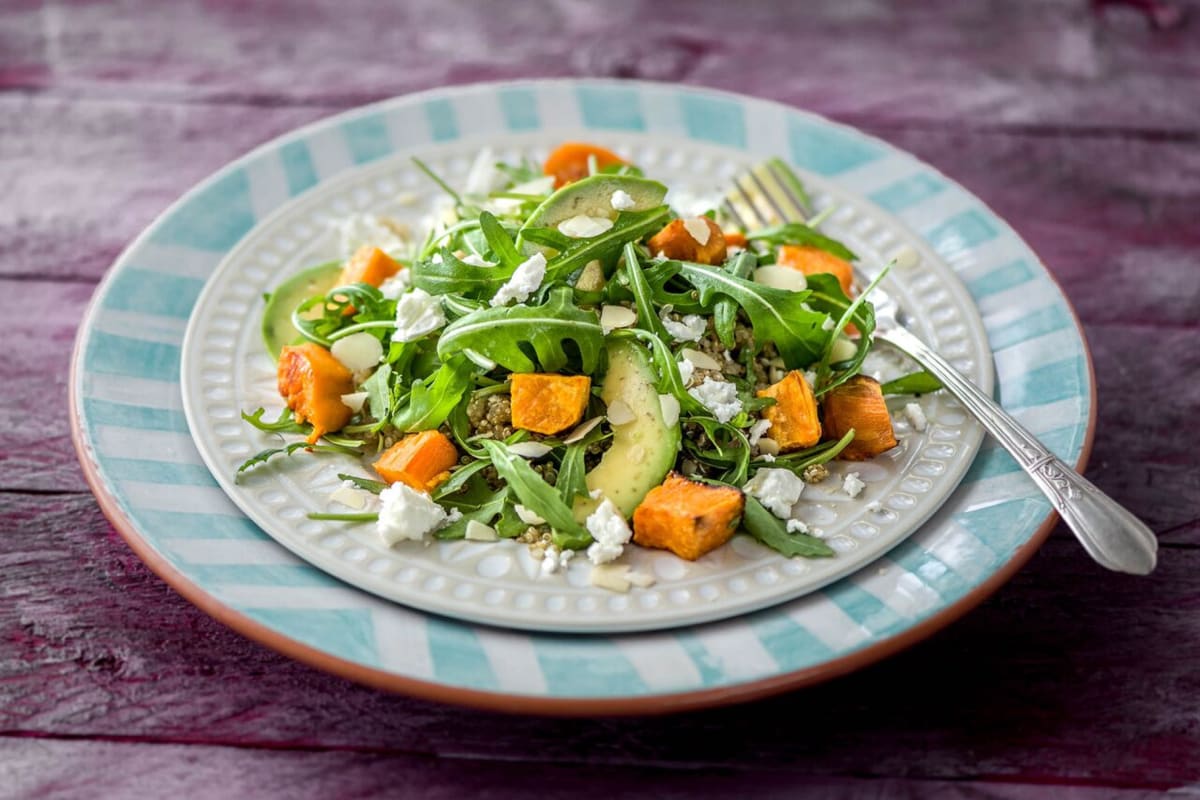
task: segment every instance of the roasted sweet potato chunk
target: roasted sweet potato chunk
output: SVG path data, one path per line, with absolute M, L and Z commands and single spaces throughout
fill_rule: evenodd
M 792 268 L 800 271 L 807 275 L 826 273 L 831 274 L 836 278 L 847 297 L 851 297 L 853 274 L 852 265 L 843 259 L 817 247 L 805 246 L 784 245 L 779 248 L 776 261 L 778 265 Z
M 565 185 L 589 176 L 588 158 L 594 156 L 598 168 L 627 163 L 619 156 L 606 148 L 593 144 L 578 142 L 566 142 L 554 150 L 548 157 L 543 166 L 543 173 L 555 177 L 555 188 L 560 188 Z
M 373 465 L 376 472 L 390 484 L 401 482 L 418 491 L 430 492 L 449 477 L 451 468 L 457 463 L 459 454 L 453 442 L 444 434 L 436 430 L 427 430 L 408 435 L 382 453 Z
M 358 250 L 354 254 L 344 265 L 337 284 L 341 286 L 362 282 L 378 288 L 389 278 L 396 274 L 403 267 L 380 249 L 366 244 Z
M 671 472 L 664 483 L 649 492 L 633 513 L 634 542 L 642 546 L 669 550 L 682 558 L 694 560 L 728 541 L 737 530 L 745 505 L 744 493 L 731 487 L 712 486 L 690 480 L 677 473 Z
M 314 428 L 307 441 L 314 443 L 325 433 L 340 430 L 350 419 L 353 413 L 340 397 L 355 391 L 351 372 L 326 349 L 315 343 L 309 342 L 298 346 L 284 346 L 280 353 L 277 370 L 278 390 L 299 423 L 310 422 Z
M 841 453 L 839 458 L 855 461 L 867 460 L 889 450 L 897 445 L 890 416 L 879 383 L 869 376 L 857 375 L 824 395 L 822 403 L 824 414 L 824 432 L 828 438 L 839 439 L 851 429 L 855 429 L 855 438 Z
M 549 435 L 556 434 L 576 424 L 581 420 L 589 399 L 591 380 L 586 376 L 569 376 L 539 373 L 519 373 L 511 376 L 511 404 L 512 424 L 516 428 Z
M 713 221 L 705 217 L 692 217 L 673 220 L 647 242 L 652 254 L 662 253 L 668 258 L 712 265 L 724 263 L 727 254 L 726 239 L 720 227 Z
M 802 372 L 793 370 L 780 381 L 758 392 L 758 397 L 768 397 L 776 400 L 776 404 L 763 409 L 763 417 L 772 423 L 767 435 L 777 442 L 782 452 L 788 452 L 813 446 L 820 441 L 822 430 L 815 397 L 812 390 Z

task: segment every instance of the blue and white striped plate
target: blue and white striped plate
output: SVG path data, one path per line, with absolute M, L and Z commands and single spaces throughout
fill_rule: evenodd
M 1093 388 L 1086 345 L 1066 299 L 1031 250 L 981 202 L 930 167 L 884 143 L 818 117 L 765 101 L 692 88 L 642 83 L 587 81 L 540 81 L 464 87 L 399 98 L 318 123 L 276 140 L 222 169 L 175 204 L 123 254 L 97 291 L 77 341 L 71 385 L 75 440 L 90 483 L 108 517 L 147 563 L 194 603 L 247 635 L 309 663 L 373 685 L 440 699 L 513 710 L 564 713 L 646 713 L 730 702 L 824 679 L 873 661 L 927 635 L 982 600 L 1026 560 L 1052 526 L 1051 506 L 1006 454 L 986 443 L 957 491 L 919 532 L 866 568 L 801 599 L 726 621 L 655 633 L 575 636 L 507 631 L 453 621 L 397 606 L 345 585 L 290 555 L 233 507 L 205 468 L 187 431 L 180 391 L 180 349 L 185 324 L 208 275 L 257 223 L 293 197 L 348 170 L 399 152 L 494 133 L 562 131 L 564 136 L 619 131 L 667 135 L 765 156 L 776 155 L 869 199 L 899 218 L 960 275 L 979 307 L 994 356 L 1000 401 L 1066 461 L 1083 462 L 1090 442 Z

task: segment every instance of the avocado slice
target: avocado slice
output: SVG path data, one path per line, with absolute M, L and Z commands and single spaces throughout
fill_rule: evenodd
M 271 356 L 277 359 L 282 347 L 297 342 L 302 336 L 292 323 L 291 316 L 296 307 L 309 298 L 326 292 L 334 287 L 342 269 L 341 262 L 336 261 L 320 265 L 293 275 L 281 284 L 268 298 L 263 312 L 262 333 L 265 345 Z
M 534 210 L 521 229 L 555 227 L 560 223 L 574 216 L 583 215 L 614 219 L 619 211 L 612 206 L 611 200 L 613 193 L 621 189 L 632 198 L 633 206 L 625 210 L 633 212 L 645 211 L 662 205 L 668 188 L 659 182 L 639 177 L 597 174 L 569 184 L 556 191 Z
M 665 424 L 656 385 L 656 376 L 648 355 L 643 348 L 630 341 L 618 341 L 607 344 L 608 368 L 601 389 L 601 398 L 610 406 L 617 400 L 624 402 L 635 414 L 634 421 L 614 427 L 613 443 L 596 466 L 585 476 L 589 491 L 599 490 L 601 498 L 608 497 L 628 518 L 651 489 L 659 485 L 676 460 L 680 443 L 680 426 Z M 582 523 L 598 504 L 597 499 L 579 497 L 573 507 L 575 518 Z

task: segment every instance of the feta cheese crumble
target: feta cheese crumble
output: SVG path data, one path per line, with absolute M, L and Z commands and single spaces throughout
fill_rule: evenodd
M 688 390 L 691 396 L 711 411 L 719 422 L 727 423 L 743 410 L 742 402 L 737 397 L 736 386 L 731 382 L 715 380 L 707 376 L 701 384 Z
M 621 189 L 617 189 L 611 194 L 610 203 L 613 209 L 619 211 L 626 211 L 634 208 L 636 204 L 632 197 L 628 193 Z
M 790 470 L 779 468 L 764 468 L 757 471 L 753 478 L 744 485 L 743 489 L 779 518 L 786 519 L 791 516 L 792 507 L 796 504 L 804 488 L 805 483 Z
M 794 533 L 809 534 L 809 527 L 803 521 L 796 519 L 789 519 L 786 523 L 786 530 L 790 533 Z
M 397 300 L 412 286 L 412 277 L 409 269 L 400 269 L 396 274 L 386 279 L 379 289 L 385 299 L 393 300 Z
M 387 253 L 403 252 L 408 244 L 387 221 L 375 215 L 367 214 L 354 214 L 337 223 L 337 232 L 339 236 L 339 245 L 343 256 L 348 259 L 359 249 L 364 246 L 375 246 Z
M 873 500 L 867 504 L 866 509 L 873 513 L 881 513 L 883 509 L 881 503 L 877 500 Z
M 707 326 L 706 320 L 699 315 L 687 315 L 677 322 L 669 317 L 665 307 L 660 313 L 660 319 L 668 334 L 677 342 L 699 341 L 703 336 Z
M 543 254 L 539 252 L 529 258 L 517 267 L 510 278 L 497 292 L 490 302 L 493 307 L 502 306 L 514 300 L 518 303 L 524 302 L 534 292 L 540 287 L 545 275 L 546 267 L 546 260 Z
M 699 245 L 703 246 L 707 244 L 711 236 L 711 230 L 707 220 L 702 217 L 690 217 L 682 220 L 683 226 L 687 232 Z
M 695 369 L 695 365 L 689 359 L 685 358 L 677 364 L 682 381 L 685 386 L 690 383 L 693 377 Z
M 596 217 L 580 214 L 565 220 L 558 225 L 558 232 L 571 238 L 591 238 L 607 232 L 613 227 L 613 220 L 603 217 Z
M 416 340 L 446 325 L 446 319 L 440 301 L 420 288 L 414 288 L 409 293 L 402 295 L 397 302 L 396 313 L 396 328 L 392 335 L 392 341 L 407 342 Z
M 542 574 L 554 574 L 560 569 L 566 569 L 575 553 L 571 550 L 560 550 L 557 546 L 550 544 L 545 548 L 541 566 L 541 570 Z
M 916 431 L 921 432 L 925 431 L 929 422 L 921 406 L 915 402 L 909 402 L 904 406 L 903 413 L 908 421 Z
M 592 564 L 597 565 L 613 561 L 622 554 L 624 545 L 628 543 L 632 536 L 632 531 L 624 518 L 612 501 L 606 498 L 588 517 L 585 524 L 588 531 L 595 540 L 588 548 L 587 555 Z
M 762 437 L 768 432 L 772 424 L 770 420 L 766 419 L 760 419 L 751 426 L 747 433 L 749 443 L 752 447 L 757 446 Z
M 380 492 L 381 507 L 375 527 L 378 535 L 389 547 L 401 541 L 421 541 L 430 533 L 452 522 L 462 515 L 456 509 L 449 513 L 427 495 L 417 491 L 402 483 L 398 482 Z
M 860 479 L 860 473 L 856 472 L 850 472 L 844 476 L 842 487 L 842 491 L 852 498 L 857 497 L 867 485 Z

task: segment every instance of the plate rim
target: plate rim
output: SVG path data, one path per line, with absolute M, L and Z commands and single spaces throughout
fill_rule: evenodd
M 1031 535 L 998 568 L 965 594 L 903 630 L 844 655 L 803 668 L 724 686 L 684 691 L 592 697 L 552 696 L 476 689 L 410 677 L 338 657 L 279 632 L 224 603 L 182 573 L 142 537 L 99 472 L 84 430 L 79 393 L 84 348 L 101 303 L 116 275 L 111 265 L 96 287 L 86 307 L 73 344 L 68 381 L 70 435 L 86 481 L 104 516 L 151 571 L 209 616 L 267 647 L 311 666 L 369 686 L 422 698 L 504 712 L 564 716 L 653 715 L 739 703 L 825 681 L 858 669 L 918 643 L 975 608 L 1014 575 L 1044 543 L 1060 518 L 1052 508 Z M 1088 413 L 1075 469 L 1082 472 L 1090 458 L 1095 436 L 1097 412 L 1094 360 L 1079 316 L 1056 276 L 1021 236 L 983 200 L 937 168 L 885 140 L 812 111 L 767 98 L 710 87 L 670 82 L 570 77 L 566 78 L 533 78 L 457 84 L 399 95 L 331 114 L 280 134 L 225 164 L 185 192 L 159 214 L 116 256 L 114 267 L 145 242 L 159 223 L 233 168 L 335 119 L 343 121 L 370 114 L 392 101 L 516 86 L 602 86 L 697 92 L 769 105 L 788 113 L 798 113 L 907 156 L 977 202 L 1013 239 L 1022 244 L 1056 289 L 1081 345 Z

